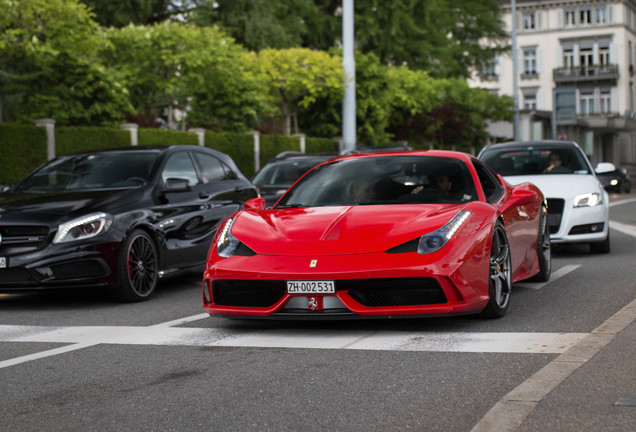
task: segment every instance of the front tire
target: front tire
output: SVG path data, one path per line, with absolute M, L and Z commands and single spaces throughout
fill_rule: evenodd
M 537 255 L 539 267 L 539 272 L 529 279 L 534 282 L 545 282 L 549 280 L 551 272 L 551 253 L 550 234 L 548 222 L 547 210 L 542 206 L 541 212 L 537 245 Z
M 123 244 L 121 249 L 117 268 L 120 285 L 116 293 L 119 300 L 130 302 L 138 302 L 148 300 L 155 291 L 158 283 L 158 255 L 156 247 L 151 237 L 144 230 L 134 230 L 127 237 Z
M 594 243 L 590 243 L 590 252 L 594 254 L 606 254 L 610 252 L 610 234 L 608 229 L 608 234 L 606 238 L 606 239 L 601 242 Z
M 486 318 L 501 318 L 507 313 L 512 285 L 512 279 L 510 247 L 505 230 L 501 222 L 498 221 L 494 227 L 489 266 L 489 302 L 482 312 L 482 316 Z

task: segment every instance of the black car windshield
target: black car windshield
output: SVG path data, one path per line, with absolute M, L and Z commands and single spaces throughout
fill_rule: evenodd
M 281 198 L 275 208 L 327 206 L 344 205 L 458 203 L 478 199 L 473 179 L 467 165 L 461 160 L 452 158 L 412 155 L 390 156 L 373 156 L 345 159 L 322 165 L 312 170 Z
M 16 185 L 15 191 L 22 192 L 43 192 L 56 191 L 124 188 L 137 187 L 147 182 L 158 157 L 158 151 L 127 151 L 125 152 L 110 152 L 63 156 L 50 162 L 24 179 Z
M 583 153 L 577 148 L 570 146 L 529 146 L 525 148 L 499 148 L 495 145 L 481 155 L 481 159 L 485 162 L 495 171 L 503 176 L 569 174 L 592 174 Z
M 300 177 L 310 169 L 316 165 L 329 159 L 335 156 L 326 156 L 323 158 L 316 158 L 314 157 L 289 159 L 271 162 L 255 175 L 252 181 L 256 186 L 280 185 L 284 185 L 288 186 L 294 183 Z

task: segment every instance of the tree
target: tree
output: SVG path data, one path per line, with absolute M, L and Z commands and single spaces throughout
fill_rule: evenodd
M 291 121 L 292 117 L 296 118 L 299 109 L 309 109 L 319 98 L 332 98 L 341 99 L 344 92 L 344 76 L 341 57 L 333 56 L 321 51 L 314 51 L 302 48 L 292 48 L 294 49 L 278 50 L 267 49 L 251 56 L 252 66 L 259 77 L 267 82 L 285 120 L 285 135 L 291 135 Z M 298 125 L 295 125 L 295 131 L 298 132 Z
M 110 0 L 106 1 L 102 0 L 79 0 L 83 3 L 87 5 L 94 14 L 95 20 L 101 25 L 105 27 L 123 27 L 130 24 L 137 25 L 151 25 L 173 19 L 177 20 L 182 18 L 189 13 L 192 8 L 195 8 L 200 0 Z
M 6 79 L 0 80 L 0 95 L 4 101 L 7 97 L 17 101 L 12 112 L 4 112 L 6 119 L 29 121 L 35 116 L 46 115 L 56 117 L 62 125 L 67 120 L 73 122 L 100 123 L 117 120 L 117 111 L 122 112 L 118 117 L 123 118 L 129 106 L 125 100 L 125 89 L 118 85 L 109 72 L 100 68 L 96 54 L 99 47 L 109 43 L 101 37 L 98 24 L 93 21 L 87 8 L 76 0 L 0 0 L 0 69 Z M 65 111 L 73 107 L 89 108 L 84 115 Z M 95 102 L 87 105 L 86 98 L 91 94 Z
M 499 4 L 494 0 L 396 0 L 389 2 L 377 0 L 356 0 L 356 36 L 357 46 L 360 51 L 377 55 L 383 63 L 399 65 L 405 64 L 414 69 L 428 70 L 433 77 L 445 77 L 468 78 L 472 70 L 480 71 L 494 58 L 495 54 L 506 51 L 508 36 L 504 29 Z
M 239 43 L 248 49 L 257 51 L 268 48 L 281 49 L 305 46 L 313 47 L 312 42 L 330 28 L 328 16 L 322 13 L 313 0 L 291 0 L 283 1 L 261 0 L 196 0 L 197 6 L 191 10 L 191 21 L 202 26 L 217 25 L 221 27 Z M 326 47 L 330 47 L 333 41 L 332 37 Z
M 355 0 L 355 28 L 356 49 L 362 53 L 375 55 L 386 65 L 408 65 L 410 69 L 426 70 L 434 77 L 469 77 L 472 71 L 480 71 L 493 60 L 496 54 L 506 51 L 509 36 L 505 30 L 497 0 Z M 326 50 L 339 46 L 341 42 L 341 0 L 292 0 L 288 1 L 254 0 L 192 0 L 198 5 L 191 9 L 191 18 L 199 25 L 219 25 L 240 43 L 252 51 L 268 48 L 287 48 L 300 46 L 311 49 Z
M 151 26 L 129 26 L 119 29 L 111 28 L 106 31 L 112 47 L 102 51 L 104 62 L 116 69 L 119 77 L 129 90 L 131 102 L 138 112 L 146 115 L 163 114 L 163 109 L 177 109 L 188 114 L 188 122 L 224 130 L 238 131 L 248 129 L 258 122 L 259 115 L 268 113 L 266 86 L 246 70 L 246 64 L 243 59 L 246 54 L 245 50 L 217 29 L 198 27 L 171 22 L 164 22 Z

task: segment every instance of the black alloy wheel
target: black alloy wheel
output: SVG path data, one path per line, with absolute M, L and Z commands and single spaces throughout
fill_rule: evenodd
M 118 292 L 118 296 L 122 301 L 137 302 L 147 300 L 154 292 L 158 283 L 158 254 L 155 244 L 150 236 L 144 230 L 134 230 L 127 237 L 122 246 L 118 263 L 118 273 L 120 284 Z
M 508 310 L 512 284 L 512 279 L 510 247 L 505 230 L 501 222 L 497 221 L 493 231 L 493 237 L 491 245 L 491 253 L 489 263 L 489 293 L 490 299 L 486 307 L 482 312 L 482 316 L 489 318 L 499 318 L 504 316 Z

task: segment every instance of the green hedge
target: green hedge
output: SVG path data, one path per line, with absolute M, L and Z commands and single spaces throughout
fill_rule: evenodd
M 112 148 L 130 146 L 130 132 L 125 130 L 115 128 L 103 127 L 55 127 L 56 155 L 61 155 L 69 153 L 98 150 Z
M 0 184 L 13 184 L 47 160 L 46 128 L 29 125 L 0 123 Z M 130 132 L 124 129 L 109 127 L 55 127 L 56 155 L 77 152 L 131 146 Z M 251 134 L 241 133 L 218 133 L 211 131 L 205 131 L 205 145 L 229 155 L 246 177 L 251 178 L 255 173 L 254 148 L 254 138 Z M 186 144 L 198 146 L 198 137 L 196 133 L 155 129 L 139 128 L 138 133 L 138 146 L 165 146 Z M 260 156 L 259 161 L 260 167 L 281 152 L 288 151 L 300 151 L 300 138 L 275 135 L 260 135 Z M 306 137 L 306 153 L 338 153 L 338 143 L 332 139 Z
M 0 123 L 0 185 L 8 185 L 16 183 L 32 170 L 46 162 L 47 158 L 47 141 L 45 128 L 31 125 Z
M 142 128 L 138 128 L 138 146 L 160 146 L 183 145 L 198 145 L 198 137 L 195 133 L 191 132 L 175 131 L 162 129 Z M 127 132 L 129 137 L 128 140 L 128 145 L 130 145 L 130 133 Z
M 274 135 L 260 135 L 260 167 L 264 166 L 268 161 L 280 153 L 288 151 L 300 151 L 300 138 L 297 137 Z
M 306 153 L 338 153 L 339 149 L 338 142 L 332 139 L 326 138 L 316 138 L 306 137 Z
M 254 155 L 253 136 L 248 134 L 240 133 L 219 133 L 211 131 L 205 131 L 205 146 L 223 152 L 231 157 L 245 176 L 251 178 L 254 173 Z

